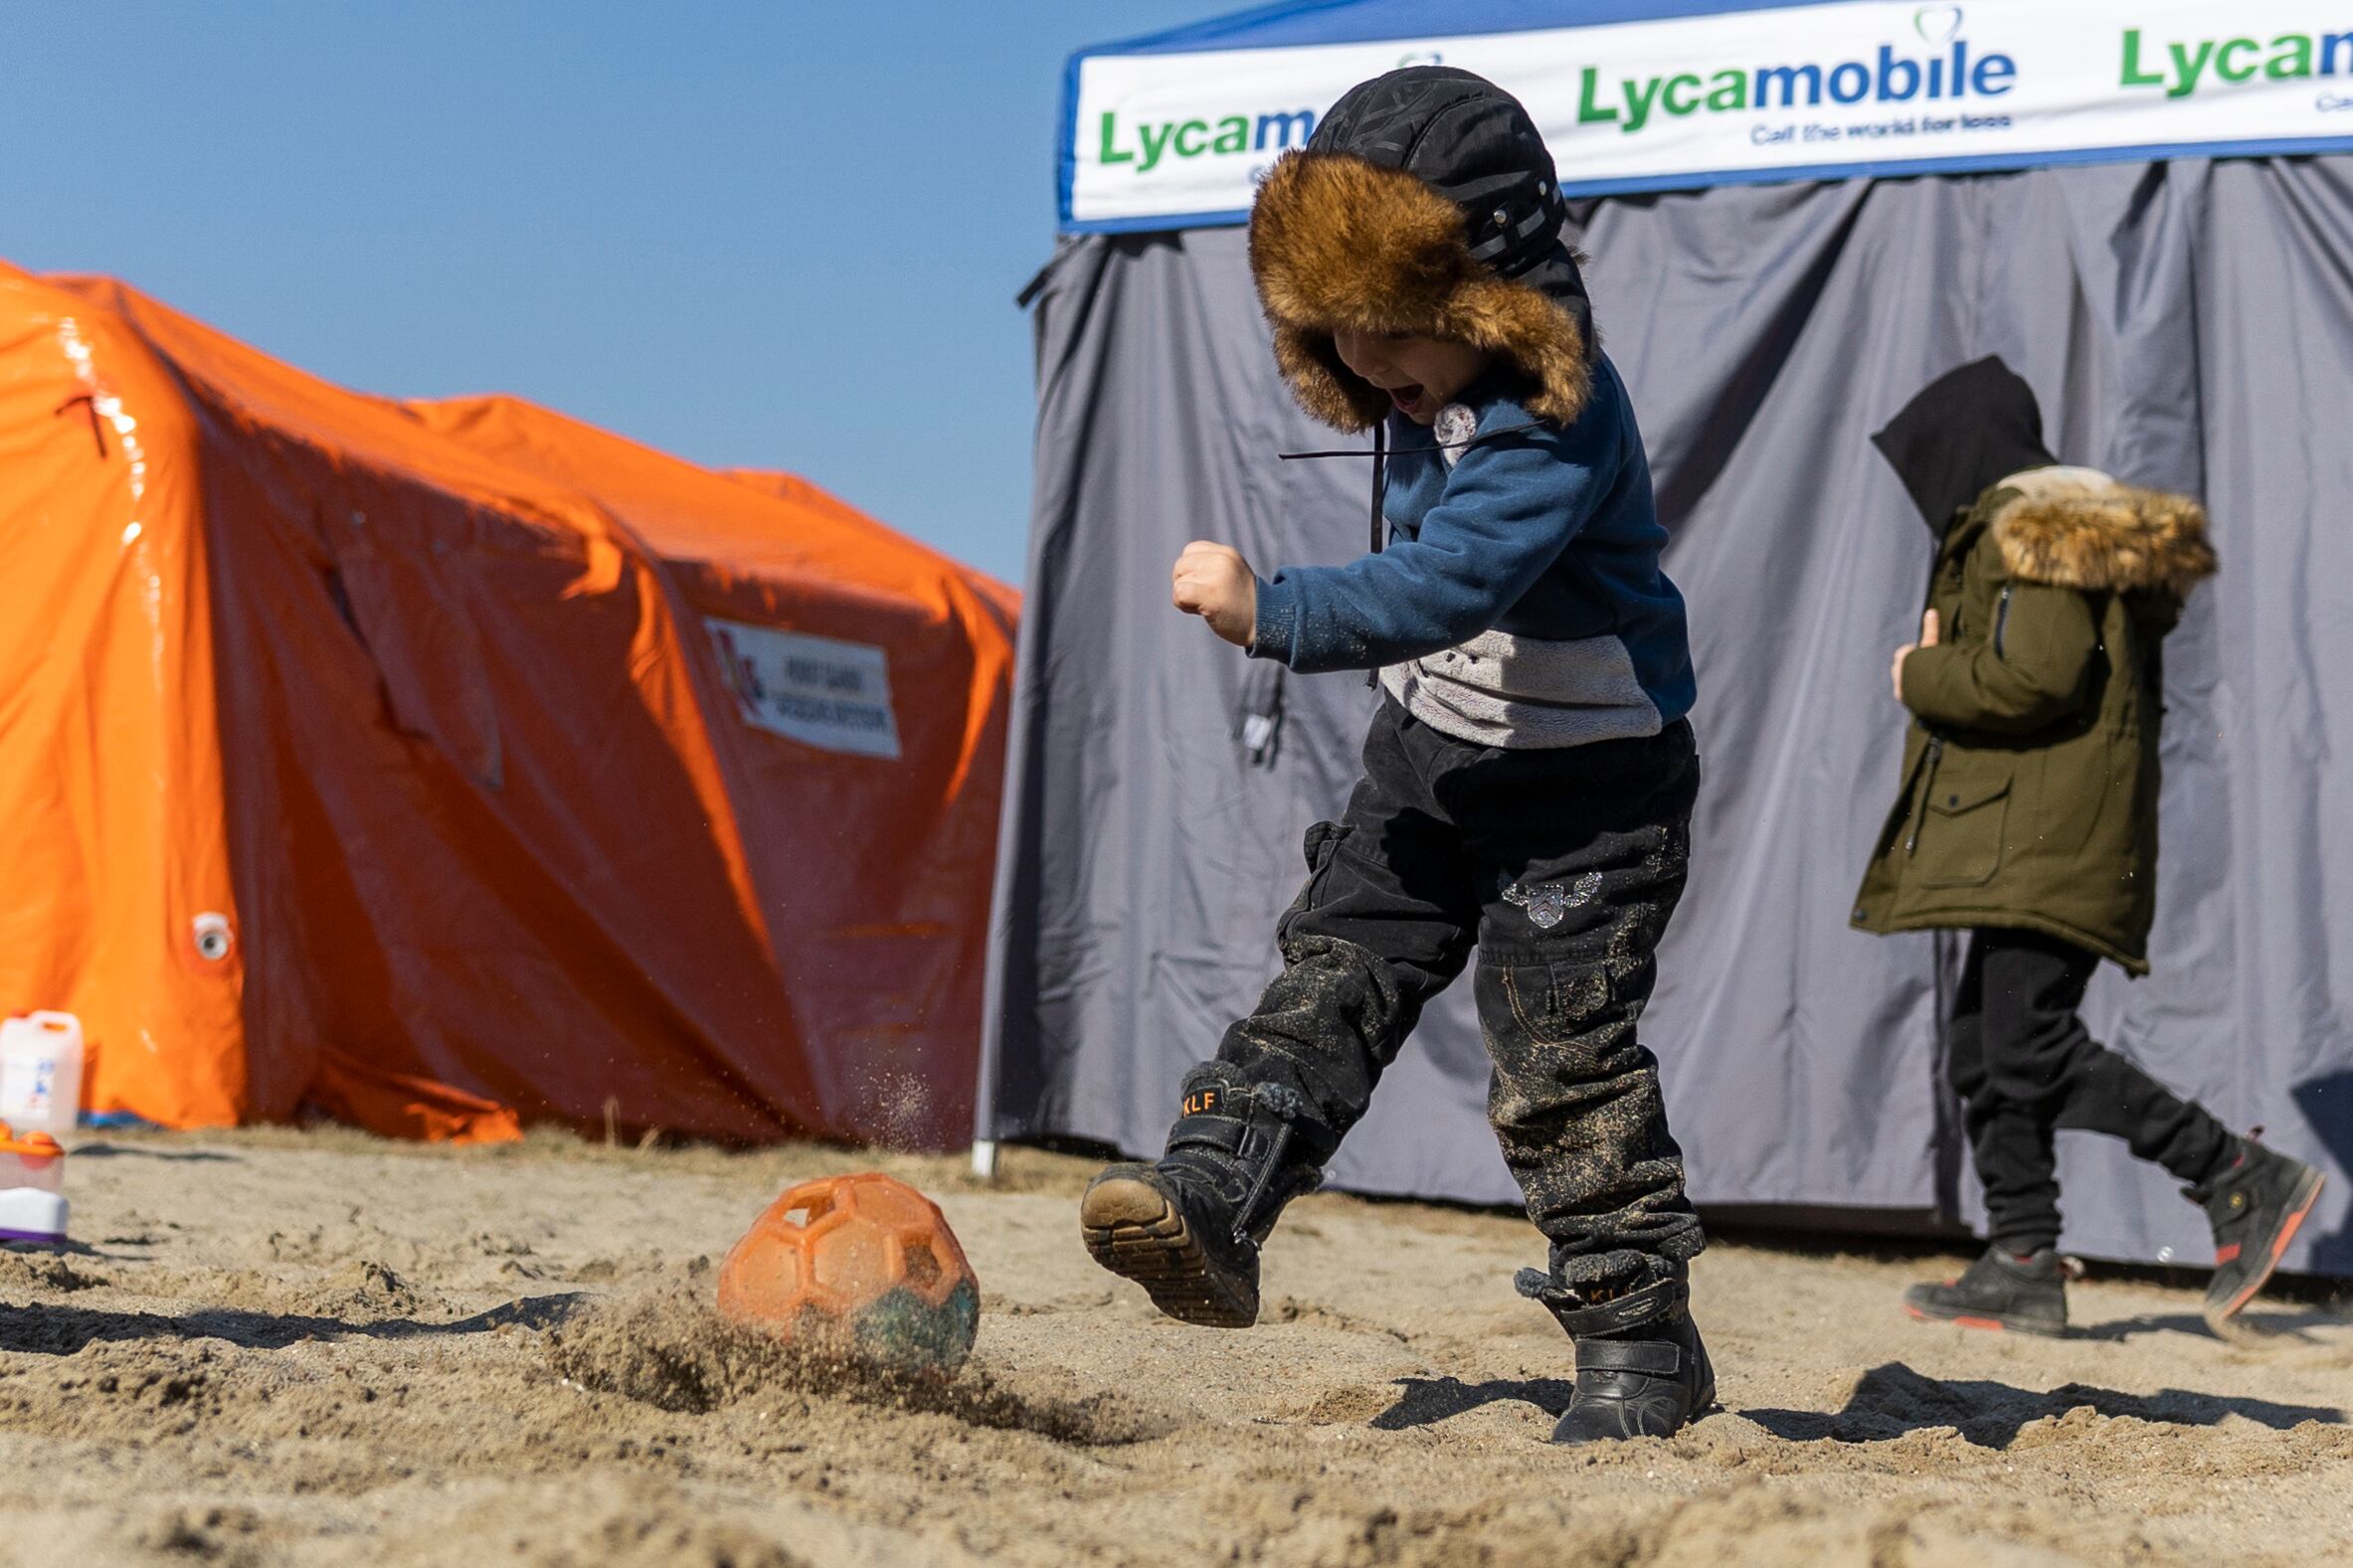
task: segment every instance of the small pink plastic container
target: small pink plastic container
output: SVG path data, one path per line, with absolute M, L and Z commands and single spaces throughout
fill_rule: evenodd
M 0 1241 L 56 1243 L 66 1239 L 69 1205 L 62 1192 L 66 1151 L 51 1134 L 42 1131 L 19 1134 L 0 1122 Z

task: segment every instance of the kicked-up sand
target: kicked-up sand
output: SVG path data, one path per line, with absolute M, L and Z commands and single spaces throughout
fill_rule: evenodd
M 832 1564 L 1736 1565 L 1883 1568 L 2353 1563 L 2353 1319 L 2337 1308 L 2258 1303 L 2245 1334 L 2218 1340 L 2200 1323 L 2194 1293 L 2097 1275 L 2073 1291 L 2079 1334 L 2056 1342 L 1916 1324 L 1897 1307 L 1902 1284 L 1961 1264 L 1720 1244 L 1697 1265 L 1697 1311 L 1719 1367 L 1722 1409 L 1677 1438 L 1574 1453 L 1544 1444 L 1572 1370 L 1565 1339 L 1509 1282 L 1539 1250 L 1526 1223 L 1505 1216 L 1320 1196 L 1293 1206 L 1269 1251 L 1262 1324 L 1239 1332 L 1176 1325 L 1087 1260 L 1076 1237 L 1080 1161 L 1013 1149 L 999 1185 L 976 1184 L 961 1163 L 805 1147 L 749 1154 L 610 1148 L 542 1135 L 499 1149 L 413 1148 L 340 1132 L 90 1139 L 69 1157 L 77 1247 L 0 1251 L 0 1560 L 33 1564 L 679 1564 L 763 1568 Z M 939 1199 L 983 1280 L 985 1316 L 973 1362 L 945 1386 L 803 1367 L 708 1311 L 716 1260 L 789 1180 L 877 1166 Z

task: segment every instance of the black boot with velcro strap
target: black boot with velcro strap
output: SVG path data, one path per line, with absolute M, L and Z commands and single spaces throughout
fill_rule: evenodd
M 1160 1161 L 1114 1163 L 1090 1182 L 1081 1202 L 1082 1239 L 1100 1265 L 1143 1286 L 1161 1311 L 1183 1322 L 1242 1328 L 1255 1322 L 1259 1304 L 1259 1249 L 1287 1202 L 1318 1187 L 1337 1138 L 1307 1113 L 1304 1097 L 1284 1085 L 1249 1085 L 1223 1063 L 1211 1062 L 1194 1069 L 1183 1082 L 1183 1107 Z
M 1633 1438 L 1671 1436 L 1714 1406 L 1717 1397 L 1713 1368 L 1689 1311 L 1687 1281 L 1674 1277 L 1604 1300 L 1593 1300 L 1561 1286 L 1540 1271 L 1529 1269 L 1517 1276 L 1517 1289 L 1548 1309 L 1574 1342 L 1576 1375 L 1571 1400 L 1550 1441 L 1568 1445 Z

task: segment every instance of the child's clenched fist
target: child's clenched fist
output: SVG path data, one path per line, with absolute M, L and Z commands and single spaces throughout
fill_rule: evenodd
M 1197 540 L 1187 545 L 1173 567 L 1173 602 L 1178 610 L 1201 616 L 1219 637 L 1246 649 L 1252 643 L 1256 617 L 1256 578 L 1245 559 L 1230 547 Z

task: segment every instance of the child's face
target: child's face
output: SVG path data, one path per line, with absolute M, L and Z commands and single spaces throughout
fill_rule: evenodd
M 1396 408 L 1419 425 L 1431 426 L 1439 412 L 1489 366 L 1492 354 L 1456 341 L 1431 337 L 1376 334 L 1344 328 L 1334 334 L 1335 350 L 1354 373 L 1389 393 Z

